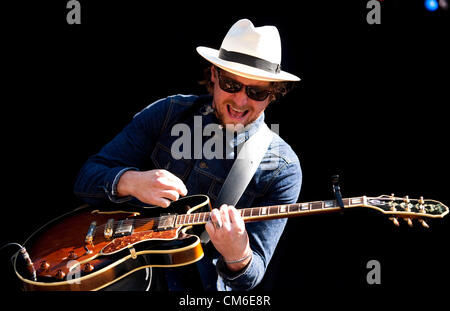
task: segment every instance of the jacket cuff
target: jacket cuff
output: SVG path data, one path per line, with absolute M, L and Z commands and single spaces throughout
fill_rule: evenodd
M 117 185 L 119 181 L 121 176 L 126 172 L 130 170 L 134 170 L 139 171 L 139 169 L 134 167 L 118 167 L 111 169 L 111 170 L 108 174 L 107 173 L 105 186 L 103 188 L 109 200 L 114 203 L 121 203 L 126 202 L 132 199 L 134 197 L 130 196 L 118 197 L 117 194 Z
M 249 263 L 241 270 L 237 272 L 230 271 L 227 267 L 222 256 L 217 260 L 216 267 L 217 272 L 223 280 L 225 284 L 234 290 L 247 290 L 252 288 L 258 274 L 257 261 L 255 258 L 257 255 L 253 251 L 252 257 Z

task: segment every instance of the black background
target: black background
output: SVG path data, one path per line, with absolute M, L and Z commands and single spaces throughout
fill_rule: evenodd
M 256 2 L 185 2 L 81 1 L 81 25 L 67 25 L 65 1 L 8 4 L 2 8 L 2 145 L 2 209 L 1 244 L 12 241 L 20 242 L 47 221 L 79 204 L 72 193 L 75 178 L 83 162 L 117 134 L 138 111 L 157 99 L 174 94 L 200 94 L 206 92 L 198 83 L 207 64 L 194 50 L 200 45 L 218 48 L 231 25 L 240 18 L 249 18 L 256 26 L 275 25 L 279 29 L 283 44 L 282 68 L 301 77 L 303 81 L 281 102 L 268 107 L 265 122 L 280 124 L 280 134 L 299 155 L 303 171 L 303 184 L 299 202 L 333 199 L 330 176 L 339 173 L 344 197 L 389 194 L 439 200 L 449 205 L 448 114 L 448 11 L 426 12 L 421 1 L 403 1 L 383 0 L 381 4 L 381 25 L 367 25 L 367 1 L 278 1 L 270 3 Z M 367 208 L 336 215 L 312 216 L 290 219 L 260 289 L 298 291 L 311 289 L 331 292 L 342 289 L 357 289 L 369 292 L 381 289 L 431 292 L 437 289 L 449 289 L 445 284 L 450 276 L 448 247 L 449 217 L 431 223 L 431 229 L 425 230 L 418 223 L 411 229 L 403 221 L 398 229 L 383 215 Z M 368 285 L 366 263 L 373 258 L 381 263 L 381 285 Z M 2 266 L 7 267 L 9 249 L 1 252 Z M 10 280 L 8 268 L 1 272 Z

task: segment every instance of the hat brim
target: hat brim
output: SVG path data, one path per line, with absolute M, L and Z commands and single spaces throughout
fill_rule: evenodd
M 300 81 L 300 78 L 292 74 L 282 71 L 278 73 L 273 73 L 246 65 L 239 63 L 224 60 L 219 58 L 219 50 L 201 46 L 195 48 L 199 54 L 208 61 L 221 68 L 234 74 L 247 78 L 256 80 L 267 81 Z

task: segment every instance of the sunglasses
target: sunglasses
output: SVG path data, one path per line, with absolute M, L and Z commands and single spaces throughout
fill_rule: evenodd
M 240 91 L 245 85 L 245 92 L 248 97 L 253 100 L 258 101 L 263 101 L 273 92 L 267 88 L 263 88 L 254 86 L 248 86 L 241 83 L 229 77 L 225 76 L 221 74 L 221 70 L 216 66 L 216 70 L 218 74 L 219 85 L 222 90 L 229 93 L 236 93 Z

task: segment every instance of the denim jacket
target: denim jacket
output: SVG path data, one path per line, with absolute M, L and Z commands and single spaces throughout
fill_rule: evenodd
M 224 143 L 231 148 L 223 147 L 224 151 L 229 151 L 224 156 L 207 159 L 198 148 L 192 148 L 191 157 L 175 160 L 171 152 L 172 145 L 179 137 L 179 133 L 172 133 L 173 125 L 183 123 L 191 129 L 192 139 L 199 138 L 194 131 L 199 130 L 198 125 L 200 120 L 203 128 L 207 125 L 219 123 L 211 107 L 212 96 L 176 95 L 154 102 L 135 115 L 131 122 L 110 142 L 103 147 L 100 152 L 90 157 L 81 169 L 74 188 L 75 194 L 84 201 L 94 205 L 108 200 L 117 203 L 133 200 L 138 203 L 137 199 L 129 197 L 117 197 L 116 189 L 118 181 L 122 174 L 128 170 L 148 170 L 157 168 L 168 170 L 180 178 L 185 184 L 188 190 L 188 195 L 199 194 L 207 194 L 213 205 L 233 163 L 233 156 L 237 146 L 250 137 L 264 121 L 264 113 L 255 121 L 238 134 L 227 140 L 224 133 Z M 248 290 L 253 288 L 261 281 L 285 226 L 286 218 L 246 223 L 246 228 L 253 253 L 252 259 L 245 269 L 236 274 L 229 271 L 218 253 L 205 256 L 197 265 L 202 276 L 205 289 L 226 290 Z M 274 133 L 272 141 L 255 174 L 236 206 L 241 208 L 296 203 L 301 187 L 302 174 L 298 158 L 289 145 Z M 205 267 L 215 268 L 217 273 L 205 272 Z M 201 145 L 205 144 L 209 137 L 202 136 Z

